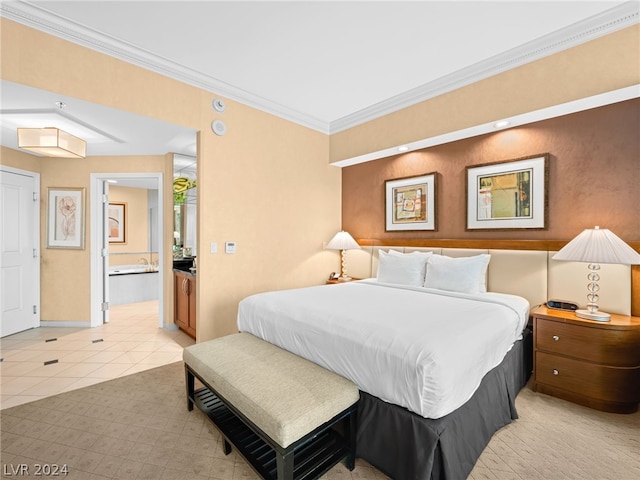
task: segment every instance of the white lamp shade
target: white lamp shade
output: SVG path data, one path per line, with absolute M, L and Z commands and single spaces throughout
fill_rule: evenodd
M 554 260 L 571 261 L 599 264 L 621 264 L 625 265 L 640 264 L 640 254 L 638 253 L 617 236 L 607 229 L 601 229 L 597 226 L 593 229 L 586 229 L 566 245 L 557 253 L 552 257 Z
M 344 250 L 355 249 L 359 249 L 360 247 L 358 244 L 349 233 L 345 231 L 341 231 L 336 234 L 326 246 L 327 249 Z
M 57 128 L 48 127 L 46 128 L 18 128 L 18 147 L 24 149 L 46 156 L 68 158 L 86 158 L 86 142 Z

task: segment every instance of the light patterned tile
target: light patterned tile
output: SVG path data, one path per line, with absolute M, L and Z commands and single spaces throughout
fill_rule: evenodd
M 102 365 L 94 363 L 77 363 L 75 364 L 68 364 L 71 365 L 67 368 L 62 370 L 54 375 L 52 376 L 61 376 L 69 378 L 83 378 L 88 376 Z
M 67 386 L 77 381 L 77 378 L 69 378 L 58 377 L 54 378 L 47 378 L 27 388 L 19 393 L 22 395 L 30 395 L 51 396 L 63 392 Z

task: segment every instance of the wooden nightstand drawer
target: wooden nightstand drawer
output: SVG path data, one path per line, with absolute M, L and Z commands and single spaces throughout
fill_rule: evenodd
M 608 402 L 622 403 L 640 402 L 640 367 L 632 368 L 622 368 L 606 366 L 590 363 L 537 351 L 536 357 L 535 372 L 536 382 L 591 398 Z
M 622 367 L 635 367 L 640 366 L 640 330 L 634 331 L 590 327 L 542 319 L 537 319 L 536 330 L 536 349 L 542 350 L 589 361 L 596 363 Z
M 612 314 L 609 322 L 597 322 L 579 318 L 573 313 L 540 307 L 532 312 L 534 327 L 534 390 L 604 411 L 619 413 L 631 413 L 637 411 L 640 400 L 640 317 Z

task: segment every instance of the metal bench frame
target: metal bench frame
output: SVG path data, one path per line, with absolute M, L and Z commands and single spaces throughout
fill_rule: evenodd
M 357 402 L 323 424 L 285 448 L 275 442 L 213 388 L 198 373 L 185 363 L 187 403 L 188 410 L 192 412 L 194 404 L 206 415 L 223 437 L 224 441 L 224 452 L 227 456 L 234 447 L 260 477 L 266 480 L 309 480 L 318 478 L 344 459 L 347 468 L 353 471 L 355 464 Z M 205 386 L 195 391 L 195 377 Z

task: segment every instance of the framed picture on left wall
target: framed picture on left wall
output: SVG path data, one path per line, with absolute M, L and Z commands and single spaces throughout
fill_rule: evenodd
M 47 248 L 74 249 L 84 249 L 85 237 L 85 227 L 84 223 L 85 211 L 85 188 L 64 188 L 48 187 L 47 210 Z

